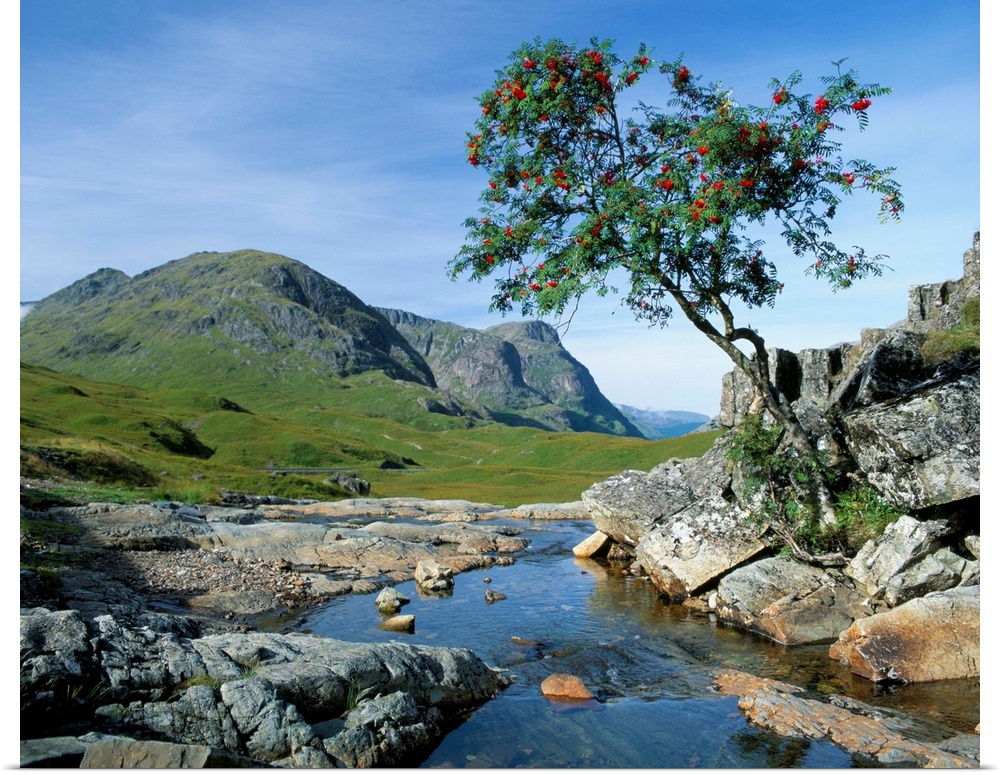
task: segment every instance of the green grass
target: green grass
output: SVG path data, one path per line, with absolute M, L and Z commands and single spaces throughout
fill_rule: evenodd
M 978 356 L 980 351 L 980 297 L 975 297 L 964 304 L 961 309 L 961 322 L 949 330 L 943 331 L 932 331 L 928 335 L 923 348 L 924 359 L 932 363 L 940 363 L 962 353 Z
M 719 434 L 711 433 L 654 441 L 595 433 L 554 432 L 490 423 L 471 424 L 464 418 L 427 413 L 415 403 L 427 390 L 415 384 L 395 382 L 379 372 L 361 374 L 327 386 L 321 402 L 302 404 L 274 391 L 270 402 L 262 406 L 192 388 L 148 390 L 98 382 L 22 363 L 21 374 L 21 475 L 78 480 L 51 491 L 29 491 L 26 497 L 37 504 L 46 498 L 63 502 L 157 500 L 209 503 L 218 500 L 219 489 L 326 500 L 352 496 L 322 481 L 334 470 L 353 473 L 372 482 L 372 495 L 467 499 L 508 505 L 576 500 L 589 485 L 630 468 L 647 470 L 672 457 L 700 456 Z M 275 469 L 325 469 L 276 475 Z M 402 468 L 384 469 L 386 461 Z

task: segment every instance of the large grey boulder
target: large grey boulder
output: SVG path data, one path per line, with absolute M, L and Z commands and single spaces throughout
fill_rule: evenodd
M 717 496 L 702 499 L 653 527 L 639 542 L 636 551 L 636 558 L 657 588 L 671 599 L 679 600 L 687 597 L 736 566 L 767 548 L 767 543 L 761 539 L 762 528 L 752 522 L 748 511 Z
M 597 529 L 614 539 L 616 543 L 634 548 L 653 526 L 659 524 L 704 498 L 728 491 L 732 482 L 732 475 L 725 454 L 729 438 L 723 435 L 702 457 L 682 460 L 672 459 L 646 472 L 630 470 L 593 485 L 582 494 L 582 500 Z
M 886 586 L 884 597 L 886 603 L 893 608 L 909 600 L 923 596 L 931 592 L 947 590 L 957 586 L 979 585 L 980 581 L 979 560 L 968 561 L 946 548 L 942 548 L 924 558 L 901 573 L 890 578 Z
M 341 766 L 357 768 L 392 767 L 412 765 L 413 750 L 430 750 L 442 736 L 440 725 L 444 719 L 434 707 L 428 711 L 419 707 L 411 695 L 398 691 L 370 700 L 364 700 L 348 714 L 339 732 L 323 740 L 324 751 Z
M 857 362 L 840 383 L 829 399 L 827 411 L 833 416 L 892 399 L 932 376 L 933 368 L 924 361 L 922 349 L 925 339 L 924 335 L 902 329 L 884 331 L 874 344 L 863 350 Z
M 716 612 L 720 621 L 753 631 L 786 645 L 834 641 L 853 621 L 847 610 L 855 593 L 852 586 L 841 572 L 813 567 L 790 559 L 773 557 L 763 559 L 737 569 L 725 576 L 719 584 L 716 599 Z
M 297 709 L 280 699 L 274 686 L 258 677 L 222 683 L 218 696 L 210 685 L 191 686 L 177 699 L 167 702 L 132 703 L 123 722 L 131 732 L 173 741 L 221 748 L 265 762 L 281 759 L 297 747 L 322 745 L 312 728 L 303 720 Z
M 882 535 L 867 542 L 847 566 L 846 572 L 870 598 L 882 598 L 892 579 L 939 548 L 941 538 L 949 533 L 947 520 L 919 520 L 905 514 L 884 529 Z
M 929 594 L 907 602 L 894 609 L 855 621 L 830 648 L 829 656 L 847 665 L 852 672 L 874 682 L 895 682 L 910 683 L 975 677 L 980 675 L 980 586 L 966 586 Z
M 980 372 L 976 370 L 942 382 L 936 382 L 896 400 L 846 414 L 841 419 L 848 446 L 858 466 L 886 500 L 900 508 L 921 509 L 980 495 Z
M 93 674 L 92 653 L 85 624 L 76 611 L 52 611 L 42 608 L 21 610 L 20 623 L 20 689 L 23 707 L 26 698 L 41 693 L 64 689 L 72 682 L 81 683 Z
M 101 697 L 114 703 L 95 710 L 93 724 L 111 723 L 118 734 L 223 750 L 258 761 L 329 766 L 333 763 L 324 747 L 330 735 L 313 729 L 314 722 L 337 718 L 362 701 L 401 691 L 417 706 L 422 717 L 439 714 L 446 718 L 478 706 L 498 693 L 510 682 L 466 649 L 437 648 L 396 643 L 355 644 L 304 634 L 226 633 L 191 639 L 143 628 L 130 628 L 106 615 L 93 622 L 90 634 L 76 613 L 30 609 L 22 616 L 22 718 L 49 710 L 56 688 L 65 693 L 66 686 L 103 686 Z M 419 761 L 414 745 L 427 742 L 427 734 L 409 736 L 400 732 L 404 743 L 388 761 Z M 426 733 L 438 735 L 442 726 L 429 725 Z M 205 753 L 179 752 L 181 758 Z

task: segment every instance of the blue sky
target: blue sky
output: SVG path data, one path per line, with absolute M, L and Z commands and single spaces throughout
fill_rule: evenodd
M 479 112 L 476 100 L 515 47 L 536 36 L 586 43 L 591 37 L 610 38 L 627 54 L 644 41 L 664 61 L 683 53 L 692 72 L 733 87 L 738 101 L 766 101 L 769 80 L 801 69 L 806 89 L 817 94 L 833 60 L 845 59 L 866 80 L 893 86 L 894 94 L 876 101 L 868 131 L 846 135 L 844 155 L 896 166 L 908 208 L 901 225 L 879 225 L 876 202 L 859 196 L 838 217 L 836 236 L 844 243 L 891 255 L 893 271 L 838 294 L 812 279 L 774 243 L 786 288 L 775 309 L 752 312 L 742 321 L 759 329 L 771 345 L 795 350 L 857 340 L 863 327 L 887 325 L 904 318 L 909 285 L 955 278 L 980 222 L 980 7 L 967 0 L 736 2 L 578 2 L 342 1 L 33 0 L 20 8 L 20 300 L 37 300 L 104 266 L 134 274 L 197 251 L 257 248 L 297 259 L 351 289 L 366 302 L 480 328 L 503 321 L 487 312 L 489 286 L 449 281 L 444 267 L 463 242 L 463 218 L 474 214 L 485 175 L 465 163 L 465 138 Z M 611 300 L 586 299 L 563 340 L 613 401 L 637 406 L 717 413 L 720 379 L 731 363 L 683 321 L 652 331 Z

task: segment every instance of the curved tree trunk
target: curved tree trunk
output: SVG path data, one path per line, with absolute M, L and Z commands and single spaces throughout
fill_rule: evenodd
M 719 331 L 710 321 L 693 309 L 681 291 L 675 286 L 668 289 L 688 318 L 697 328 L 719 347 L 748 378 L 761 396 L 767 411 L 782 429 L 785 442 L 801 456 L 815 465 L 806 466 L 813 505 L 822 525 L 831 526 L 837 523 L 830 488 L 822 473 L 818 451 L 796 416 L 790 403 L 770 379 L 769 357 L 764 339 L 754 329 L 734 327 L 732 313 L 723 300 L 716 298 L 711 300 L 722 315 L 725 328 L 724 332 Z M 755 358 L 749 357 L 736 346 L 735 341 L 745 340 L 754 347 Z

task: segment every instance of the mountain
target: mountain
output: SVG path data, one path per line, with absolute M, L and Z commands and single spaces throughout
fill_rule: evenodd
M 555 328 L 541 321 L 503 323 L 481 331 L 446 322 L 421 317 L 405 311 L 379 308 L 382 313 L 429 365 L 439 388 L 483 408 L 493 419 L 513 425 L 532 424 L 545 428 L 559 428 L 637 436 L 642 435 L 600 391 L 589 371 L 563 348 Z
M 172 261 L 132 277 L 114 269 L 102 269 L 37 302 L 21 322 L 21 359 L 25 362 L 102 381 L 148 388 L 213 390 L 243 405 L 257 407 L 340 407 L 356 413 L 427 424 L 426 415 L 461 418 L 458 428 L 490 420 L 551 430 L 588 430 L 621 435 L 641 435 L 600 392 L 587 370 L 563 349 L 553 328 L 541 323 L 509 323 L 481 332 L 396 311 L 372 308 L 344 287 L 295 260 L 275 254 L 246 250 L 228 253 L 205 252 Z M 357 376 L 374 375 L 358 383 Z
M 703 414 L 685 411 L 641 409 L 626 405 L 619 404 L 615 405 L 647 439 L 653 440 L 680 436 L 701 428 L 712 419 Z

